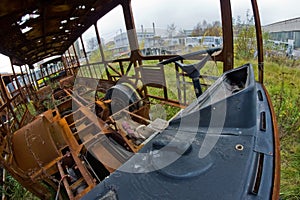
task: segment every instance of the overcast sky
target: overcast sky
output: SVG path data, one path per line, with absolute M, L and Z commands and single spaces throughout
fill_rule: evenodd
M 198 22 L 202 22 L 204 19 L 209 22 L 220 20 L 219 5 L 219 0 L 211 0 L 207 1 L 201 0 L 132 0 L 132 7 L 135 19 L 135 24 L 137 29 L 141 29 L 141 24 L 145 28 L 152 28 L 152 23 L 154 22 L 157 29 L 166 29 L 167 25 L 174 23 L 178 29 L 192 29 Z M 260 11 L 261 23 L 265 25 L 276 22 L 293 18 L 300 17 L 300 11 L 298 5 L 300 0 L 257 0 Z M 105 38 L 110 39 L 121 31 L 125 31 L 125 25 L 123 21 L 122 11 L 121 7 L 118 7 L 98 22 L 100 34 Z M 244 20 L 247 10 L 251 8 L 251 0 L 232 0 L 233 13 L 233 17 L 241 16 Z M 0 72 L 10 71 L 10 63 L 7 57 L 0 54 Z M 89 37 L 89 34 L 84 34 L 88 37 Z

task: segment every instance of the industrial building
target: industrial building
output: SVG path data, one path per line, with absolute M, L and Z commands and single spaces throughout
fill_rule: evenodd
M 270 34 L 271 39 L 273 40 L 285 42 L 287 43 L 289 39 L 290 40 L 294 40 L 294 48 L 300 48 L 300 17 L 296 18 L 290 19 L 287 20 L 274 23 L 267 25 L 263 27 L 263 30 L 269 32 Z

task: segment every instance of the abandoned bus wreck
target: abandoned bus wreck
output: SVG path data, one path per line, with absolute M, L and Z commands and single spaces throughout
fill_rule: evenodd
M 193 6 L 196 1 L 189 1 L 191 9 L 199 10 L 202 6 L 216 2 L 220 19 L 218 35 L 211 35 L 222 39 L 220 44 L 207 47 L 199 43 L 187 48 L 179 43 L 186 36 L 175 33 L 175 26 L 170 26 L 168 34 L 160 33 L 153 22 L 152 32 L 143 27 L 139 32 L 136 25 L 142 12 L 134 8 L 138 0 L 104 0 L 74 1 L 58 0 L 49 1 L 29 0 L 2 0 L 0 4 L 0 52 L 10 58 L 13 74 L 1 75 L 0 102 L 0 152 L 1 167 L 32 193 L 42 199 L 226 199 L 279 199 L 279 180 L 280 174 L 279 141 L 275 116 L 271 102 L 263 83 L 263 46 L 257 0 L 251 0 L 256 27 L 258 60 L 256 78 L 252 64 L 246 63 L 242 66 L 234 66 L 232 13 L 230 0 L 216 0 Z M 127 32 L 118 29 L 114 41 L 108 42 L 102 34 L 106 25 L 100 21 L 109 17 L 122 21 Z M 88 31 L 93 32 L 96 45 L 88 45 L 84 39 Z M 122 13 L 118 18 L 110 14 L 116 10 Z M 142 15 L 153 16 L 145 7 Z M 214 73 L 220 69 L 222 74 Z M 203 17 L 199 11 L 199 20 Z M 113 20 L 109 26 L 115 26 Z M 98 58 L 95 63 L 93 56 Z

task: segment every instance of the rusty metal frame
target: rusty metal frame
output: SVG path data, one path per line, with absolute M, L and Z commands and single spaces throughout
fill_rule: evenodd
M 276 200 L 280 199 L 280 172 L 281 168 L 280 155 L 280 137 L 275 111 L 270 97 L 264 85 L 263 84 L 263 89 L 265 92 L 270 109 L 271 113 L 272 121 L 273 122 L 272 127 L 273 131 L 274 149 L 274 163 L 273 182 L 273 186 L 272 191 L 273 189 L 272 195 L 271 193 L 272 200 Z
M 95 64 L 103 65 L 107 76 L 107 80 L 101 79 L 101 81 L 109 81 L 114 83 L 123 75 L 127 76 L 132 67 L 135 73 L 130 79 L 142 80 L 139 68 L 143 65 L 143 61 L 152 60 L 161 61 L 175 56 L 176 55 L 145 56 L 140 53 L 131 4 L 131 0 L 116 0 L 109 4 L 99 15 L 94 14 L 90 25 L 94 26 L 102 61 L 98 63 L 89 63 L 82 36 L 84 29 L 80 29 L 82 34 L 77 38 L 81 43 L 87 64 L 85 65 L 80 65 L 78 56 L 75 48 L 74 43 L 66 49 L 62 55 L 63 66 L 66 73 L 77 75 L 78 69 L 83 75 L 82 67 L 89 68 L 84 72 L 89 72 L 88 77 L 82 77 L 87 79 L 85 80 L 96 78 L 97 76 L 95 68 Z M 131 54 L 130 58 L 124 58 L 111 61 L 106 60 L 101 42 L 99 31 L 95 19 L 99 19 L 117 5 L 122 6 Z M 29 177 L 23 174 L 19 169 L 11 167 L 13 160 L 6 160 L 1 157 L 0 161 L 18 181 L 27 186 L 30 191 L 42 198 L 48 198 L 47 190 L 37 181 L 43 179 L 55 185 L 49 177 L 48 171 L 53 170 L 53 166 L 57 167 L 54 171 L 60 174 L 61 178 L 64 178 L 65 174 L 60 162 L 63 157 L 58 157 L 49 164 L 42 167 Z M 83 149 L 83 145 L 79 144 L 72 132 L 70 127 L 65 118 L 58 117 L 58 104 L 55 109 L 56 117 L 50 117 L 53 123 L 57 123 L 63 128 L 62 139 L 66 142 L 66 146 L 70 149 L 72 156 L 88 186 L 85 192 L 75 197 L 70 189 L 71 187 L 66 179 L 62 180 L 70 199 L 80 198 L 84 194 L 95 186 L 95 182 L 87 169 L 79 158 L 79 154 Z M 10 58 L 14 76 L 17 86 L 14 90 L 18 90 L 17 95 L 10 98 L 9 93 L 5 87 L 3 80 L 1 80 L 1 95 L 5 101 L 0 108 L 1 111 L 6 109 L 12 113 L 16 127 L 21 128 L 26 124 L 26 116 L 29 112 L 26 103 L 26 95 L 18 80 L 18 75 L 15 73 L 13 63 L 18 62 Z M 233 31 L 231 5 L 230 0 L 220 0 L 221 15 L 223 35 L 224 42 L 222 51 L 215 57 L 215 61 L 219 61 L 223 63 L 223 70 L 224 72 L 234 68 L 233 49 Z M 275 146 L 275 160 L 274 164 L 275 168 L 274 174 L 272 199 L 277 200 L 279 196 L 280 162 L 280 155 L 278 130 L 273 107 L 272 107 L 270 98 L 267 94 L 268 101 L 271 109 L 273 125 Z M 259 82 L 263 84 L 263 74 L 264 70 L 263 65 L 263 58 L 262 37 L 260 25 L 260 19 L 256 0 L 251 0 L 256 26 L 256 30 L 258 50 L 258 60 Z M 164 87 L 164 95 L 161 97 L 148 94 L 146 88 L 144 94 L 146 98 L 150 98 L 157 99 L 164 103 L 182 108 L 186 105 L 180 105 L 179 101 L 175 100 L 169 99 L 167 91 Z M 95 120 L 88 108 L 83 106 L 82 112 L 95 124 L 100 124 L 101 130 L 99 134 L 104 134 L 112 132 L 102 119 Z M 38 90 L 40 87 L 35 72 L 31 70 L 30 77 L 25 65 L 26 74 L 24 74 L 21 67 L 21 76 L 24 82 L 26 91 L 29 95 L 31 92 L 26 83 L 25 77 L 27 75 L 28 80 L 33 86 L 35 82 Z M 13 107 L 19 98 L 22 99 L 26 108 L 21 120 L 18 120 L 16 112 Z M 41 79 L 47 84 L 45 78 L 50 76 L 54 73 L 51 68 L 51 75 L 46 66 L 47 75 L 44 74 L 41 65 L 40 67 Z M 81 104 L 79 100 L 82 97 L 76 97 L 66 90 L 65 90 L 69 97 L 73 99 L 77 104 Z M 76 60 L 76 63 L 73 62 L 73 57 L 70 52 L 70 48 L 73 48 Z M 117 63 L 120 67 L 120 71 L 116 70 L 110 63 Z M 116 77 L 109 73 L 108 67 L 118 74 Z M 127 112 L 136 117 L 140 116 L 125 110 L 121 112 Z M 96 77 L 94 77 L 91 68 L 94 68 Z M 174 66 L 178 75 L 179 71 L 177 66 Z M 107 167 L 108 171 L 112 172 L 114 169 Z M 10 138 L 13 134 L 8 132 L 7 134 Z M 125 70 L 125 63 L 129 65 Z M 136 150 L 131 145 L 132 151 Z M 49 113 L 43 114 L 49 116 Z M 60 101 L 64 103 L 64 99 Z M 265 92 L 268 93 L 264 87 Z M 51 110 L 50 115 L 53 114 Z M 94 140 L 97 136 L 92 138 Z
M 263 84 L 264 74 L 264 61 L 263 42 L 261 26 L 259 13 L 258 9 L 257 0 L 251 0 L 253 10 L 256 32 L 257 45 L 258 57 L 258 78 L 260 83 Z

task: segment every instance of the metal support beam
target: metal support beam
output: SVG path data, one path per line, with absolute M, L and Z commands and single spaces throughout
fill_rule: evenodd
M 85 48 L 84 42 L 83 41 L 82 36 L 81 34 L 80 38 L 83 50 L 85 58 L 86 58 L 87 66 L 89 69 L 90 77 L 93 78 L 92 71 L 91 71 L 89 62 Z
M 102 62 L 106 61 L 105 60 L 105 56 L 104 51 L 102 45 L 101 39 L 97 25 L 98 24 L 94 24 L 96 34 L 97 40 L 99 47 L 101 58 Z
M 69 49 L 66 51 L 68 51 L 69 57 L 71 64 L 71 68 L 72 69 L 68 68 L 71 74 L 73 74 L 73 70 L 74 66 L 72 60 L 72 56 Z
M 258 65 L 259 81 L 262 85 L 263 84 L 264 74 L 264 66 L 263 49 L 263 42 L 261 26 L 260 19 L 257 2 L 256 0 L 251 0 L 253 11 L 255 23 L 256 31 L 257 44 L 258 58 Z
M 76 68 L 77 67 L 81 66 L 80 65 L 79 59 L 75 48 L 74 44 L 73 42 L 72 46 L 75 56 L 77 64 Z
M 136 29 L 135 26 L 133 14 L 131 4 L 131 0 L 125 0 L 121 2 L 123 3 L 122 4 L 124 15 L 125 23 L 127 31 L 128 38 L 131 51 L 131 58 L 133 59 L 132 61 L 137 59 L 136 56 L 139 57 L 140 57 L 138 52 L 139 48 L 138 40 L 137 38 L 137 34 L 135 30 Z
M 231 5 L 230 0 L 222 0 L 221 2 L 220 0 L 221 8 L 222 23 L 223 39 L 224 43 L 223 44 L 223 49 L 221 55 L 221 59 L 223 62 L 223 72 L 227 71 L 233 68 L 234 67 L 233 41 L 233 37 L 232 18 Z
M 30 98 L 30 93 L 31 93 L 29 89 L 25 80 L 25 76 L 22 69 L 22 66 L 20 66 L 20 69 L 22 78 L 25 88 L 26 91 Z
M 105 61 L 105 56 L 102 44 L 101 39 L 97 25 L 98 24 L 94 24 L 96 34 L 97 40 L 99 47 L 101 58 L 101 59 L 104 64 L 105 70 L 106 68 L 106 73 L 109 74 L 108 71 L 107 67 L 108 67 L 106 62 Z M 102 73 L 101 75 L 100 73 L 100 77 L 103 77 Z M 100 72 L 101 74 L 101 70 L 99 70 Z M 99 67 L 101 67 L 100 65 Z
M 82 34 L 79 38 L 80 38 L 81 43 L 83 51 L 86 61 L 86 62 L 89 66 L 89 61 L 87 57 L 87 53 L 86 52 L 84 43 L 82 38 Z

